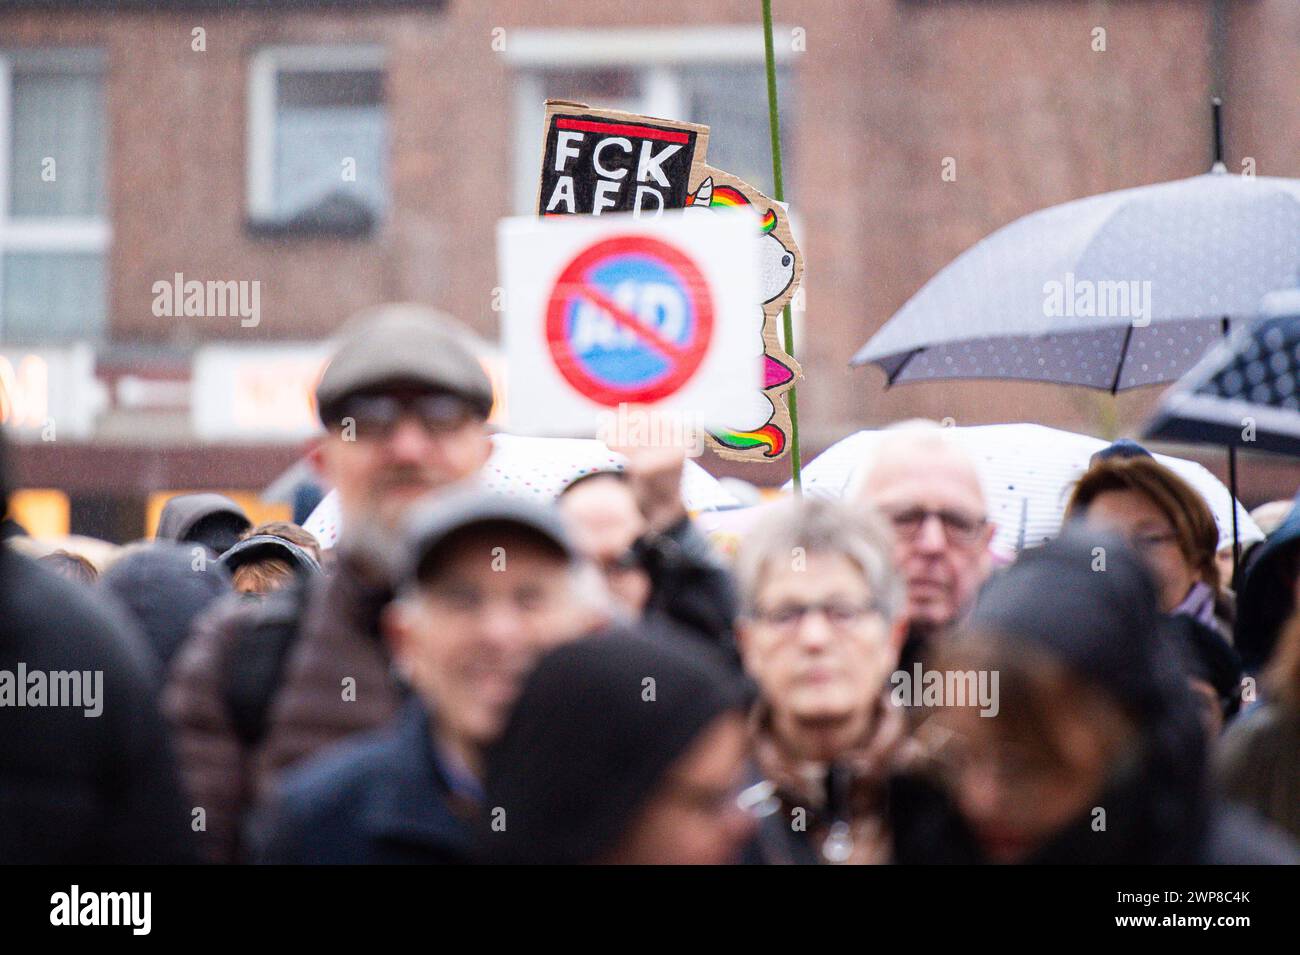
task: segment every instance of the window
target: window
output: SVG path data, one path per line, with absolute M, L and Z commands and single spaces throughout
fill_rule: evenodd
M 385 106 L 383 56 L 379 47 L 279 47 L 260 50 L 253 59 L 250 81 L 248 195 L 249 217 L 254 230 L 274 234 L 301 232 L 352 235 L 367 235 L 387 214 L 389 202 L 387 159 L 387 112 Z
M 773 189 L 762 29 L 731 27 L 703 28 L 680 30 L 534 30 L 509 32 L 506 54 L 519 70 L 515 91 L 515 210 L 522 215 L 535 211 L 540 159 L 544 100 L 563 99 L 654 116 L 700 123 L 711 126 L 707 161 L 771 194 Z M 789 50 L 777 47 L 777 75 L 783 145 L 792 142 Z M 788 183 L 790 155 L 782 153 Z
M 96 51 L 63 49 L 0 51 L 0 339 L 7 344 L 44 344 L 102 338 L 106 323 L 106 257 L 110 236 L 107 215 L 105 161 L 105 110 L 102 55 Z
M 711 126 L 707 156 L 710 165 L 734 174 L 771 195 L 773 191 L 769 117 L 765 68 L 761 60 L 756 64 L 686 65 L 678 73 L 686 119 Z M 793 130 L 790 105 L 789 70 L 777 67 L 778 98 L 783 144 L 783 181 L 791 181 L 787 171 Z

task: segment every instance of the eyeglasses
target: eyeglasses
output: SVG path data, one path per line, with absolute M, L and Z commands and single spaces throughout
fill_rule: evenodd
M 805 617 L 814 613 L 820 613 L 834 629 L 848 629 L 867 616 L 884 612 L 882 606 L 874 601 L 858 604 L 839 601 L 826 601 L 815 603 L 784 603 L 770 609 L 755 609 L 752 614 L 754 619 L 779 629 L 792 632 L 798 629 Z
M 918 537 L 929 518 L 937 518 L 942 525 L 946 539 L 951 543 L 973 544 L 980 536 L 987 524 L 987 518 L 973 516 L 957 510 L 947 509 L 926 509 L 919 506 L 902 509 L 883 509 L 884 514 L 891 522 L 898 537 L 904 540 L 912 540 Z
M 475 410 L 460 397 L 446 393 L 388 394 L 354 394 L 342 401 L 331 418 L 331 430 L 340 431 L 349 420 L 354 423 L 356 437 L 386 439 L 392 434 L 403 417 L 410 416 L 428 433 L 434 435 L 445 434 L 457 430 L 476 417 Z
M 1148 554 L 1158 550 L 1162 547 L 1177 541 L 1177 534 L 1170 532 L 1163 533 L 1150 533 L 1134 535 L 1128 539 L 1134 549 L 1143 554 Z

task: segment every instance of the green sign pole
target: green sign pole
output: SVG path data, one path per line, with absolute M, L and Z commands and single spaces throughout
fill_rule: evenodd
M 777 91 L 771 7 L 771 0 L 762 0 L 768 103 L 775 200 L 784 202 Z M 785 394 L 791 421 L 789 448 L 793 489 L 796 497 L 802 496 L 800 447 L 796 388 L 792 386 Z M 783 329 L 785 350 L 795 358 L 795 348 L 791 305 L 787 303 L 783 312 Z

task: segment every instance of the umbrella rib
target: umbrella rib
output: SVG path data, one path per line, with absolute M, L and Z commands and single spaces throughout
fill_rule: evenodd
M 925 350 L 925 347 L 915 349 L 909 353 L 894 372 L 887 377 L 887 387 L 891 387 L 895 383 L 897 378 L 915 356 Z
M 1133 326 L 1131 322 L 1127 326 L 1124 341 L 1116 368 L 1115 376 L 1110 389 L 1112 395 L 1117 393 L 1119 382 L 1126 357 L 1133 330 Z

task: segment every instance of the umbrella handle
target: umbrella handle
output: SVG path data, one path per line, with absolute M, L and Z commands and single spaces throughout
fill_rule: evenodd
M 1237 495 L 1238 491 L 1237 472 L 1237 449 L 1235 445 L 1228 445 L 1228 460 L 1230 495 L 1230 505 L 1233 529 L 1233 558 L 1231 586 L 1235 589 L 1240 565 L 1240 538 L 1238 522 L 1238 506 Z M 1214 99 L 1215 117 L 1216 150 L 1221 149 L 1218 113 L 1221 104 L 1217 97 Z M 1225 315 L 1222 319 L 1222 331 L 1225 338 L 1229 336 L 1231 327 L 1231 318 Z

